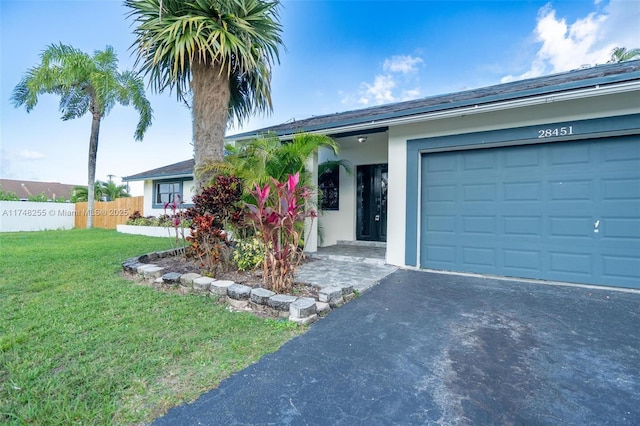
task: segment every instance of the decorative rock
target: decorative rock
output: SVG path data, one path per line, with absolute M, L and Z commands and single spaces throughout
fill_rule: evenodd
M 307 325 L 312 323 L 318 320 L 318 318 L 319 318 L 317 314 L 314 314 L 307 317 L 301 318 L 296 318 L 292 316 L 289 317 L 289 320 L 297 323 L 303 325 Z
M 210 291 L 211 295 L 215 295 L 226 296 L 228 292 L 228 287 L 229 287 L 234 284 L 236 284 L 232 281 L 225 280 L 221 280 L 219 281 L 217 280 L 211 283 Z
M 141 275 L 143 275 L 145 270 L 148 270 L 146 269 L 157 267 L 157 265 L 153 264 L 139 264 L 141 265 L 136 268 L 136 272 Z
M 143 272 L 144 278 L 149 279 L 153 279 L 160 278 L 162 275 L 165 268 L 156 266 L 153 267 L 144 269 Z
M 250 297 L 251 287 L 239 284 L 234 283 L 227 288 L 227 295 L 230 299 L 241 300 L 248 300 Z
M 143 264 L 138 261 L 138 258 L 131 258 L 121 264 L 125 272 L 136 273 L 139 266 L 143 266 Z
M 319 301 L 324 302 L 330 303 L 336 302 L 340 299 L 342 299 L 342 289 L 338 287 L 333 286 L 329 286 L 322 289 L 318 292 Z
M 329 303 L 332 309 L 335 309 L 341 306 L 345 303 L 346 303 L 344 298 L 342 297 L 339 298 L 334 300 L 330 302 Z
M 251 302 L 261 305 L 268 305 L 268 299 L 276 294 L 275 292 L 262 288 L 252 288 L 250 298 Z
M 316 305 L 316 310 L 319 315 L 325 315 L 331 311 L 331 307 L 330 307 L 329 303 L 323 302 L 319 302 L 319 301 L 315 303 Z
M 352 284 L 343 284 L 340 286 L 342 290 L 342 295 L 345 296 L 349 294 L 353 294 L 354 288 Z
M 209 289 L 211 285 L 215 280 L 215 279 L 208 277 L 203 276 L 193 280 L 193 287 L 196 292 L 201 293 L 209 291 Z
M 229 305 L 238 310 L 245 310 L 247 309 L 249 304 L 249 300 L 241 300 L 231 299 L 228 295 L 227 297 L 227 301 Z
M 164 274 L 162 277 L 163 281 L 168 284 L 176 284 L 180 283 L 181 274 L 176 272 L 171 272 Z
M 187 273 L 180 276 L 180 282 L 182 285 L 190 287 L 193 286 L 193 281 L 197 278 L 201 277 L 201 275 L 194 273 Z
M 316 306 L 315 299 L 309 298 L 299 298 L 289 305 L 290 318 L 294 318 L 301 319 L 316 314 Z
M 290 306 L 298 297 L 287 295 L 283 295 L 277 294 L 269 298 L 268 302 L 268 306 L 279 311 L 289 311 Z

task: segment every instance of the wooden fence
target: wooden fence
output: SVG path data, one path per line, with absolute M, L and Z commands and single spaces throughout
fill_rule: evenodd
M 143 196 L 136 197 L 121 198 L 108 202 L 94 202 L 93 223 L 94 228 L 116 229 L 117 224 L 125 224 L 129 216 L 136 211 L 143 212 Z M 90 214 L 87 202 L 80 202 L 75 204 L 75 215 L 74 228 L 86 228 L 87 224 L 87 216 Z

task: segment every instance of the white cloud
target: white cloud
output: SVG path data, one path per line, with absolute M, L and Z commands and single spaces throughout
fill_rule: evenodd
M 24 160 L 35 160 L 39 159 L 44 158 L 44 154 L 43 154 L 39 152 L 26 149 L 24 149 L 18 153 L 19 157 Z
M 534 36 L 535 42 L 540 44 L 539 49 L 528 70 L 518 75 L 509 75 L 502 78 L 503 82 L 536 77 L 547 74 L 567 71 L 578 68 L 583 65 L 593 65 L 606 63 L 610 56 L 611 50 L 617 46 L 632 48 L 640 46 L 640 35 L 637 24 L 640 20 L 640 3 L 629 1 L 612 0 L 598 11 L 591 12 L 585 17 L 576 20 L 572 23 L 568 23 L 566 18 L 556 16 L 556 12 L 550 3 L 539 10 Z M 599 9 L 603 2 L 597 0 L 593 5 Z
M 343 104 L 348 104 L 355 103 L 366 106 L 373 105 L 377 105 L 394 102 L 414 99 L 420 96 L 420 89 L 416 87 L 419 81 L 418 66 L 424 62 L 420 57 L 416 57 L 409 55 L 394 55 L 384 60 L 382 66 L 383 73 L 378 74 L 373 78 L 373 82 L 361 82 L 357 95 L 341 92 L 339 92 Z
M 381 104 L 395 101 L 395 97 L 393 96 L 392 91 L 396 84 L 393 78 L 389 75 L 377 75 L 375 78 L 373 83 L 371 84 L 365 82 L 361 83 L 360 98 L 359 102 L 365 105 L 369 105 L 371 103 Z
M 383 64 L 383 69 L 385 72 L 400 73 L 406 74 L 417 71 L 417 65 L 423 63 L 423 60 L 419 57 L 413 57 L 409 55 L 395 55 L 390 58 L 386 59 Z

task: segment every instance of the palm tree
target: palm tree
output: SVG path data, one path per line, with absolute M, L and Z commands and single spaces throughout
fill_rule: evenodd
M 102 197 L 106 197 L 108 201 L 114 200 L 118 198 L 125 198 L 131 196 L 128 191 L 128 188 L 126 184 L 117 185 L 115 182 L 111 181 L 105 182 L 99 181 L 100 187 L 100 192 Z
M 107 115 L 116 103 L 126 106 L 131 105 L 138 111 L 140 118 L 134 136 L 136 140 L 142 140 L 144 133 L 151 123 L 152 117 L 152 110 L 144 92 L 144 84 L 141 78 L 131 71 L 119 72 L 117 68 L 118 60 L 112 47 L 108 45 L 104 51 L 97 51 L 91 56 L 68 45 L 49 45 L 41 55 L 41 64 L 28 70 L 20 82 L 14 89 L 11 99 L 16 107 L 24 105 L 28 113 L 35 107 L 41 94 L 54 94 L 60 96 L 60 108 L 63 120 L 78 118 L 90 112 L 92 119 L 91 133 L 89 143 L 88 170 L 88 210 L 93 211 L 94 207 L 95 175 L 99 133 L 102 118 Z M 93 227 L 93 216 L 88 214 L 87 228 Z
M 78 202 L 87 202 L 89 198 L 88 186 L 75 186 L 72 191 L 71 201 L 75 203 Z M 98 201 L 101 199 L 100 182 L 99 180 L 94 183 L 94 200 Z
M 623 47 L 615 47 L 611 52 L 611 59 L 606 63 L 618 63 L 632 60 L 636 59 L 640 59 L 640 48 L 629 49 L 629 50 Z
M 272 108 L 271 95 L 271 65 L 279 59 L 278 49 L 282 44 L 278 11 L 279 1 L 251 0 L 125 0 L 125 5 L 131 9 L 129 17 L 134 17 L 137 53 L 136 63 L 149 78 L 152 88 L 158 92 L 168 89 L 175 92 L 179 101 L 191 101 L 194 149 L 196 169 L 196 184 L 199 189 L 212 177 L 201 169 L 208 163 L 223 161 L 224 139 L 227 124 L 234 121 L 240 124 L 255 112 L 270 112 Z
M 334 154 L 338 154 L 338 145 L 330 136 L 305 133 L 295 134 L 291 141 L 283 142 L 275 135 L 266 135 L 238 146 L 227 146 L 228 154 L 225 158 L 225 162 L 213 167 L 216 171 L 235 175 L 244 181 L 245 191 L 252 190 L 255 184 L 263 185 L 270 182 L 271 177 L 284 183 L 290 174 L 300 173 L 300 183 L 307 185 L 311 184 L 311 175 L 305 168 L 308 161 L 317 150 L 323 147 L 332 150 Z
M 119 198 L 131 197 L 126 184 L 118 185 L 112 181 L 105 182 L 103 181 L 96 181 L 94 185 L 94 201 L 100 201 L 106 198 L 106 201 L 110 201 Z M 72 194 L 72 202 L 85 202 L 89 200 L 88 188 L 85 186 L 74 186 Z

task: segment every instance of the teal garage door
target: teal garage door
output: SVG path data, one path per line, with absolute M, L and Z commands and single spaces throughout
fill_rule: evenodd
M 622 287 L 640 288 L 640 135 L 613 138 L 423 154 L 421 162 L 421 194 L 420 263 L 423 268 Z

